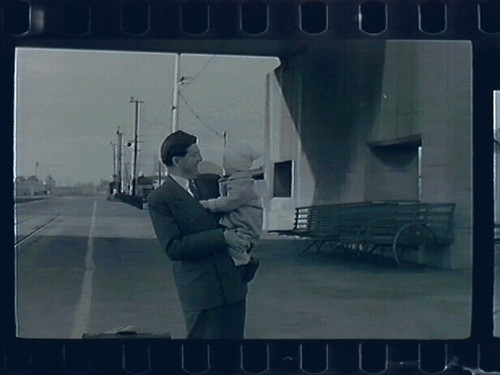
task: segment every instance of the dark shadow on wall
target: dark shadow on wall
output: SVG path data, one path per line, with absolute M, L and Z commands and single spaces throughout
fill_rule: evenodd
M 292 57 L 283 60 L 282 66 L 276 73 L 278 81 L 301 139 L 302 149 L 310 166 L 315 180 L 314 203 L 323 203 L 338 202 L 342 200 L 342 188 L 346 183 L 347 174 L 353 170 L 351 164 L 359 143 L 366 143 L 379 111 L 383 79 L 385 58 L 385 41 L 337 41 L 326 45 L 314 46 Z

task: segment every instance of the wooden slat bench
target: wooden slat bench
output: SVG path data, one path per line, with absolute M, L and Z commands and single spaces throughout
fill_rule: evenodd
M 283 235 L 294 236 L 313 240 L 309 245 L 302 250 L 302 254 L 315 246 L 318 252 L 326 244 L 355 252 L 359 258 L 367 256 L 377 252 L 381 254 L 388 250 L 398 265 L 402 265 L 408 262 L 418 262 L 418 250 L 423 246 L 444 246 L 453 242 L 453 216 L 455 204 L 451 203 L 423 203 L 403 201 L 389 201 L 385 202 L 363 202 L 342 204 L 320 205 L 296 208 L 295 213 L 294 226 L 291 230 L 279 231 L 271 231 Z
M 305 238 L 313 240 L 302 252 L 303 253 L 314 247 L 319 251 L 324 244 L 337 241 L 341 232 L 345 234 L 348 226 L 346 221 L 339 222 L 339 219 L 345 219 L 343 214 L 350 208 L 367 206 L 374 203 L 368 202 L 356 202 L 354 203 L 319 205 L 298 207 L 295 209 L 294 222 L 293 228 L 288 230 L 271 230 L 269 232 L 287 236 L 293 236 L 301 238 Z
M 367 207 L 379 207 L 398 204 L 396 201 L 369 202 L 359 202 L 335 204 L 319 205 L 297 207 L 295 211 L 293 228 L 288 230 L 274 230 L 268 231 L 282 235 L 310 239 L 313 241 L 305 248 L 300 252 L 304 253 L 315 247 L 319 252 L 325 244 L 339 242 L 340 236 L 344 237 L 350 234 L 356 234 L 360 228 L 359 215 L 360 209 L 365 215 Z

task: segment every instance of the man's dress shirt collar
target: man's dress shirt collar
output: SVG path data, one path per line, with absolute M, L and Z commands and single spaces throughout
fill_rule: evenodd
M 185 178 L 178 176 L 173 175 L 171 174 L 170 176 L 184 189 L 192 196 L 194 196 L 190 189 L 189 188 L 189 180 Z

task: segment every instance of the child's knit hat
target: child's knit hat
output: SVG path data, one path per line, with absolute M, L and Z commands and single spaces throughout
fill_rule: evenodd
M 233 169 L 237 171 L 245 171 L 250 170 L 254 161 L 260 158 L 261 154 L 256 150 L 253 149 L 249 144 L 245 143 L 241 143 L 239 144 L 233 144 L 228 146 L 225 151 L 224 156 L 224 165 Z

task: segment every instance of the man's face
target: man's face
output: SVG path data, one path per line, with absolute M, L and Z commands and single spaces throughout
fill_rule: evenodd
M 182 157 L 174 157 L 174 164 L 181 176 L 190 179 L 195 179 L 199 174 L 198 167 L 199 163 L 203 160 L 199 149 L 197 145 L 193 143 L 187 150 L 187 154 Z

